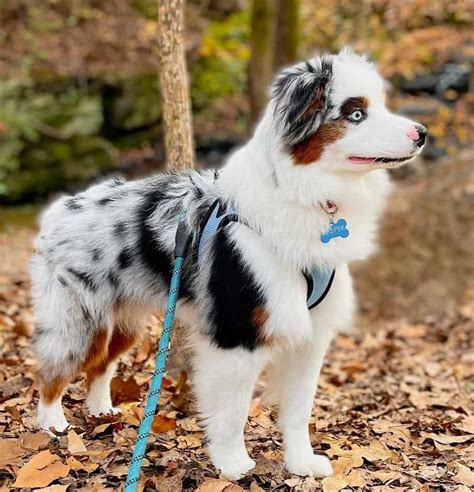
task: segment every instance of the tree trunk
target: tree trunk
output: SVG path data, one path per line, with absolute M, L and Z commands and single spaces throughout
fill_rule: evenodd
M 194 167 L 194 152 L 191 111 L 184 44 L 184 14 L 185 0 L 158 0 L 159 35 L 160 83 L 163 105 L 163 126 L 167 163 L 167 168 L 177 170 Z M 171 346 L 167 368 L 167 372 L 175 376 L 182 370 L 190 371 L 190 349 L 186 346 L 184 328 L 176 322 L 172 335 Z
M 296 61 L 298 53 L 299 9 L 300 0 L 275 0 L 276 12 L 275 20 L 274 49 L 273 72 L 276 73 L 279 69 Z
M 300 0 L 252 0 L 251 9 L 251 55 L 248 72 L 250 113 L 250 126 L 253 126 L 261 115 L 267 101 L 269 85 L 274 74 L 283 66 L 293 62 L 297 59 L 299 19 L 299 8 Z
M 190 103 L 184 44 L 184 10 L 185 0 L 158 0 L 160 77 L 160 81 L 163 104 L 163 124 L 165 145 L 167 160 L 168 169 L 181 169 L 194 167 L 194 153 Z
M 273 72 L 273 42 L 274 20 L 274 0 L 252 0 L 251 9 L 251 37 L 250 41 L 251 49 L 251 55 L 248 72 L 248 81 L 250 112 L 250 128 L 257 121 L 261 114 L 268 98 L 268 88 Z

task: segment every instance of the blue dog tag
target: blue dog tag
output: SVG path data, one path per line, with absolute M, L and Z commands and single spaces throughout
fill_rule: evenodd
M 320 235 L 320 239 L 322 243 L 328 243 L 331 239 L 339 237 L 343 238 L 347 238 L 349 235 L 349 231 L 346 226 L 347 226 L 346 220 L 341 218 L 335 222 L 331 221 L 330 223 L 329 230 L 325 233 Z

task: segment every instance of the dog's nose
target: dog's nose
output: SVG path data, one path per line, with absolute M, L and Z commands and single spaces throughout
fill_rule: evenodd
M 411 140 L 413 140 L 416 145 L 420 147 L 423 146 L 426 140 L 427 133 L 427 129 L 424 125 L 417 124 L 412 127 L 409 131 L 407 135 Z

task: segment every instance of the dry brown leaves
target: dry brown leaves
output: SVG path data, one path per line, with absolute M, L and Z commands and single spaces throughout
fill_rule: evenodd
M 275 490 L 321 490 L 328 492 L 343 490 L 402 491 L 456 490 L 462 492 L 474 488 L 474 417 L 472 399 L 474 390 L 473 299 L 471 295 L 449 316 L 425 319 L 423 323 L 413 324 L 398 320 L 371 325 L 370 329 L 336 337 L 324 366 L 310 426 L 314 450 L 330 457 L 335 476 L 321 480 L 291 476 L 282 468 L 282 441 L 275 425 L 275 414 L 260 402 L 261 382 L 252 405 L 246 432 L 247 446 L 257 465 L 250 476 L 235 484 L 219 478 L 208 459 L 204 447 L 204 435 L 189 403 L 189 386 L 184 373 L 177 380 L 165 378 L 159 413 L 155 419 L 140 483 L 146 490 L 220 492 Z M 25 265 L 21 260 L 15 270 L 9 262 L 8 271 L 0 271 L 0 490 L 8 490 L 13 487 L 56 491 L 93 490 L 118 490 L 124 482 L 143 409 L 142 404 L 152 369 L 157 330 L 156 323 L 148 328 L 152 343 L 147 339 L 122 361 L 113 385 L 114 402 L 122 409 L 122 415 L 94 418 L 86 416 L 84 385 L 82 379 L 71 385 L 64 399 L 66 415 L 73 428 L 54 439 L 34 428 L 34 409 L 36 398 L 34 378 L 35 367 L 30 349 L 31 311 Z M 8 239 L 0 233 L 0 245 L 9 244 L 12 250 L 29 249 L 24 233 Z M 2 258 L 13 258 L 6 249 L 2 249 Z

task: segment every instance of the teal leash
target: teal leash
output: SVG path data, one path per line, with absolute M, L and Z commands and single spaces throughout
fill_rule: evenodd
M 177 230 L 174 256 L 175 260 L 171 279 L 166 312 L 155 360 L 155 369 L 150 383 L 150 387 L 144 414 L 139 430 L 128 472 L 127 480 L 124 488 L 124 492 L 135 492 L 137 488 L 143 458 L 146 452 L 146 448 L 161 392 L 161 387 L 170 345 L 170 340 L 171 334 L 179 291 L 182 269 L 189 243 L 190 238 L 183 218 L 184 211 Z

